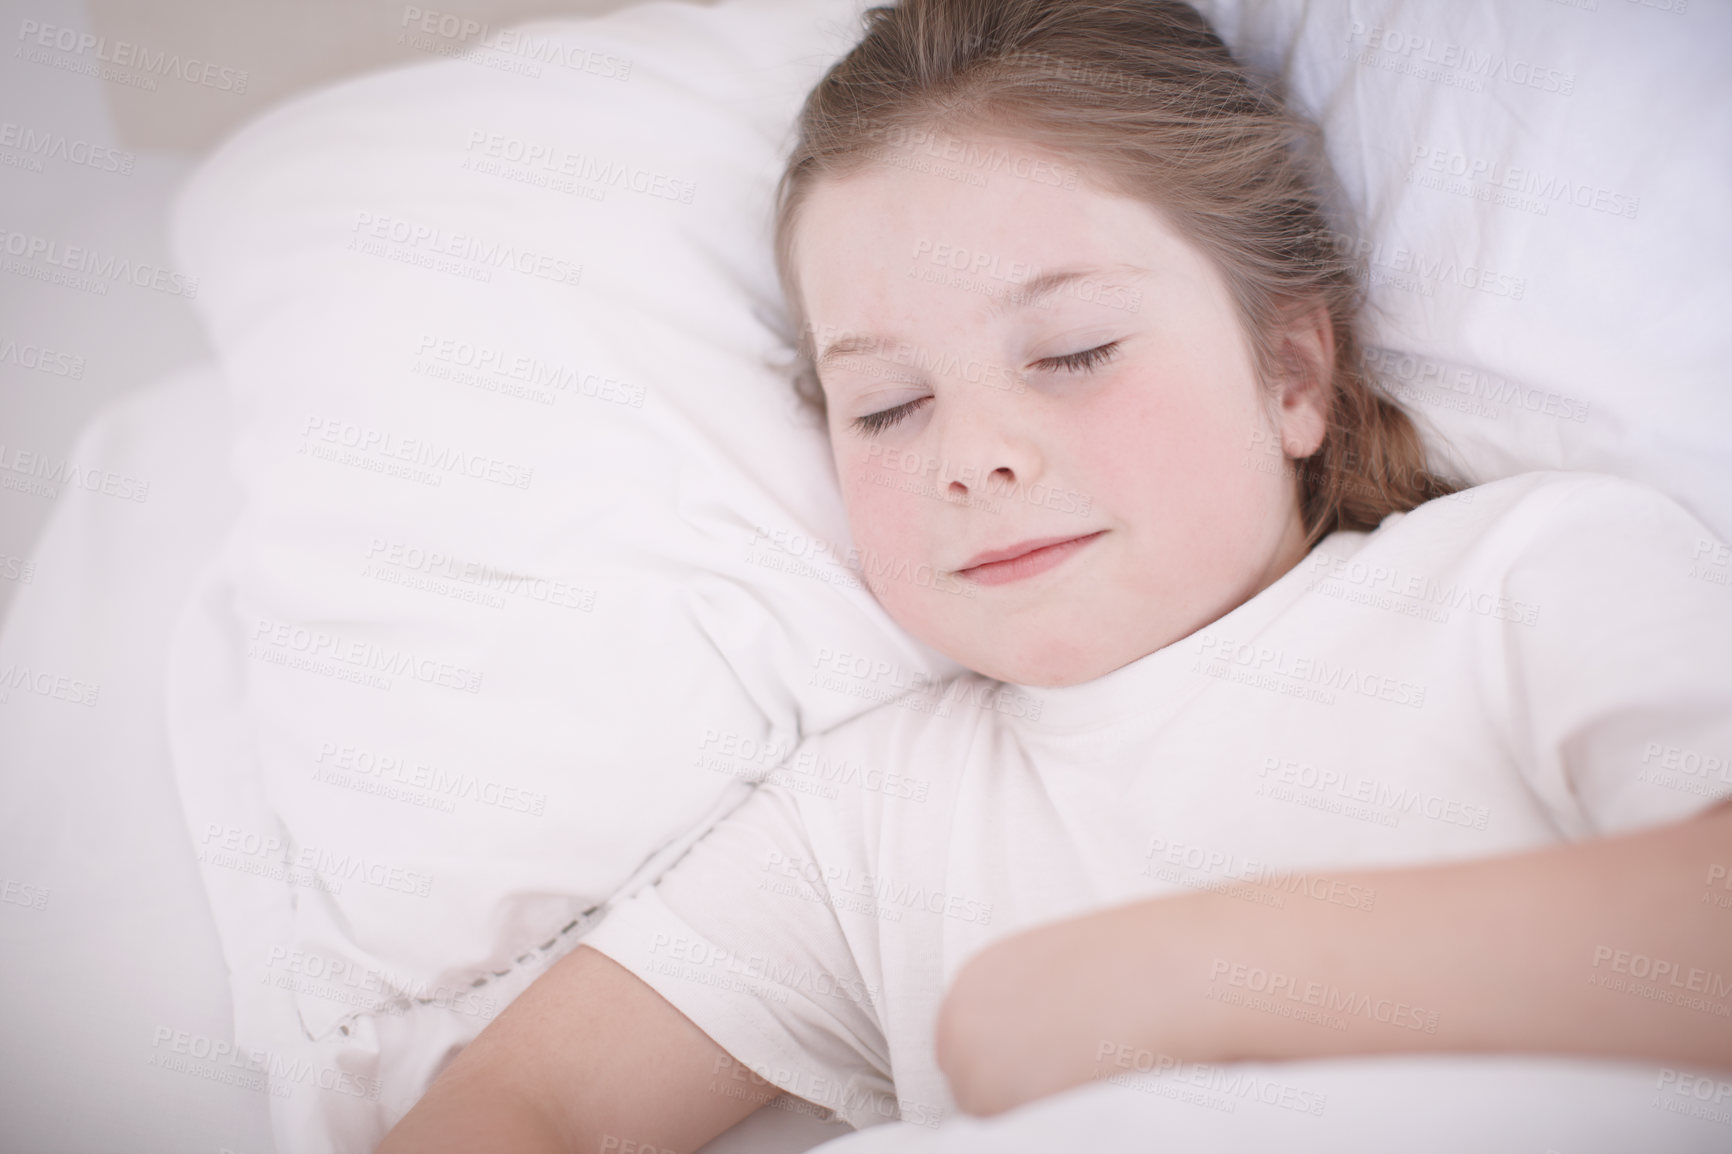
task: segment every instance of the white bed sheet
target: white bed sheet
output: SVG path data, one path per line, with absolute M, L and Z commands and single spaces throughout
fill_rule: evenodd
M 111 404 L 83 433 L 71 458 L 150 480 L 149 498 L 139 503 L 67 487 L 33 553 L 33 580 L 17 592 L 0 635 L 0 671 L 24 668 L 99 686 L 93 707 L 13 688 L 0 708 L 0 764 L 6 791 L 0 810 L 0 875 L 49 892 L 42 909 L 0 903 L 1 1017 L 0 1147 L 23 1154 L 122 1150 L 142 1154 L 200 1151 L 258 1154 L 272 1150 L 265 1094 L 218 1079 L 232 1073 L 221 1064 L 173 1053 L 178 1035 L 202 1050 L 233 1033 L 229 986 L 215 928 L 176 793 L 163 721 L 161 663 L 179 596 L 218 541 L 236 505 L 220 478 L 227 447 L 224 393 L 206 372 L 193 369 Z

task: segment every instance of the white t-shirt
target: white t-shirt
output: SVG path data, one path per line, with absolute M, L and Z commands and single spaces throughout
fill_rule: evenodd
M 895 1119 L 933 1126 L 956 1110 L 934 1056 L 935 1013 L 952 978 L 971 955 L 1012 931 L 1145 896 L 1216 887 L 1251 902 L 1375 908 L 1376 893 L 1342 879 L 1345 871 L 1483 857 L 1683 819 L 1732 794 L 1732 600 L 1726 552 L 1708 529 L 1659 492 L 1599 474 L 1532 473 L 1479 487 L 1388 518 L 1375 532 L 1336 532 L 1262 593 L 1190 636 L 1088 683 L 1055 689 L 1014 686 L 971 675 L 919 690 L 786 751 L 723 740 L 705 754 L 765 778 L 753 794 L 689 849 L 657 882 L 617 901 L 584 941 L 636 973 L 746 1066 L 858 1127 Z

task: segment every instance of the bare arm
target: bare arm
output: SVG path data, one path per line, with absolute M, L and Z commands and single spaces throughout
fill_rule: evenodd
M 377 1154 L 472 1154 L 479 1149 L 501 1154 L 589 1154 L 630 1145 L 688 1153 L 723 1132 L 780 1092 L 754 1075 L 742 1080 L 731 1056 L 647 984 L 602 953 L 580 944 L 512 1002 L 439 1076 L 422 1099 L 379 1145 Z
M 1272 1060 L 1399 1052 L 1518 1052 L 1639 1057 L 1732 1068 L 1732 911 L 1720 899 L 1732 897 L 1732 805 L 1725 804 L 1687 821 L 1631 834 L 1474 862 L 1337 875 L 1334 881 L 1375 891 L 1375 905 L 1291 898 L 1279 906 L 1215 892 L 1143 900 L 1038 927 L 996 942 L 961 968 L 939 1011 L 938 1060 L 962 1109 L 988 1115 L 1122 1069 L 1168 1069 L 1173 1061 Z

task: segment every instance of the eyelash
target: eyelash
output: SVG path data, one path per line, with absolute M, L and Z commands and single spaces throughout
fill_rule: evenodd
M 931 398 L 923 397 L 907 403 L 857 418 L 853 423 L 854 427 L 865 435 L 875 435 L 896 424 L 911 412 L 916 405 Z
M 1036 363 L 1043 365 L 1055 365 L 1068 371 L 1081 371 L 1091 369 L 1111 358 L 1116 353 L 1119 341 L 1112 341 L 1092 349 L 1043 360 Z
M 1071 354 L 1044 359 L 1035 363 L 1041 366 L 1054 366 L 1061 370 L 1074 372 L 1091 370 L 1112 357 L 1116 353 L 1119 342 L 1113 341 L 1097 347 Z M 891 408 L 859 417 L 852 424 L 857 430 L 868 436 L 877 434 L 898 423 L 924 401 L 932 399 L 929 395 Z

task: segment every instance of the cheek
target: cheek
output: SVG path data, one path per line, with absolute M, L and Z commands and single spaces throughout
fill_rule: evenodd
M 925 481 L 918 470 L 918 459 L 912 455 L 886 451 L 874 454 L 865 452 L 853 453 L 840 463 L 839 478 L 850 527 L 857 548 L 868 557 L 893 558 L 910 557 L 917 509 L 911 506 L 918 496 L 907 490 Z
M 1229 402 L 1220 383 L 1179 378 L 1154 381 L 1130 382 L 1084 414 L 1080 445 L 1088 451 L 1078 459 L 1094 461 L 1099 472 L 1121 492 L 1144 490 L 1170 491 L 1223 484 L 1233 489 L 1259 418 L 1253 405 Z
M 934 608 L 927 590 L 895 575 L 908 573 L 916 566 L 933 564 L 922 533 L 925 499 L 915 490 L 929 482 L 917 472 L 905 473 L 881 457 L 867 458 L 863 455 L 847 463 L 842 478 L 842 492 L 860 568 L 859 577 L 882 607 L 905 629 L 924 637 Z
M 1088 453 L 1076 459 L 1090 462 L 1088 485 L 1095 487 L 1102 502 L 1127 522 L 1144 524 L 1155 539 L 1201 551 L 1196 557 L 1215 553 L 1221 531 L 1264 503 L 1276 478 L 1256 467 L 1264 458 L 1252 450 L 1266 423 L 1251 384 L 1186 377 L 1126 388 L 1114 404 L 1094 407 L 1081 434 Z

